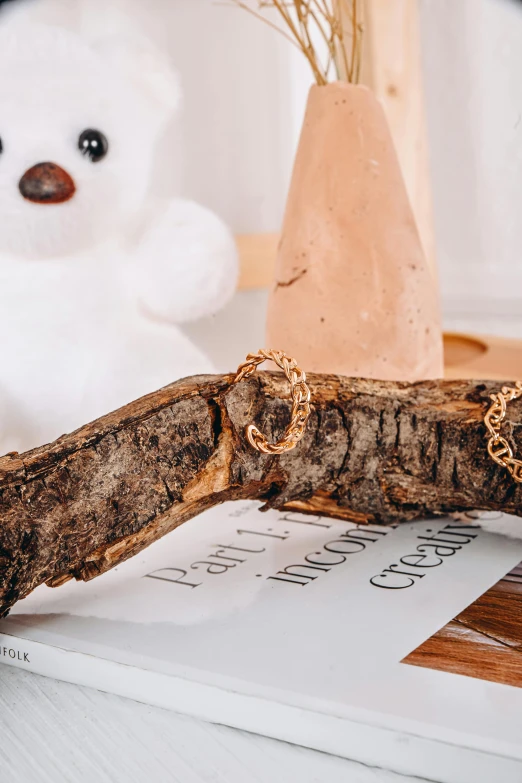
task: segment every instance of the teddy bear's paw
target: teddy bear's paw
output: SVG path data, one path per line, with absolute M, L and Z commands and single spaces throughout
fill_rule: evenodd
M 220 219 L 210 211 L 190 201 L 178 200 L 170 202 L 165 210 L 155 218 L 140 242 L 134 264 L 134 283 L 138 298 L 145 311 L 158 318 L 174 323 L 191 321 L 215 313 L 231 298 L 237 286 L 238 270 L 237 250 L 232 234 Z

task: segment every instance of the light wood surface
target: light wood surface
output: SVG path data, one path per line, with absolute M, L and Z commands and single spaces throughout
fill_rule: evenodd
M 405 663 L 464 675 L 522 688 L 522 649 L 520 645 L 522 634 L 522 563 L 496 584 L 404 659 Z

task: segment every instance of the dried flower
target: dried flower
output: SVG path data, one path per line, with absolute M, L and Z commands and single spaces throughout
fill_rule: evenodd
M 321 85 L 327 84 L 333 73 L 336 79 L 357 84 L 360 75 L 362 38 L 363 33 L 361 0 L 256 0 L 230 0 L 235 4 L 259 18 L 279 31 L 304 54 L 312 69 L 316 82 Z M 275 9 L 281 20 L 280 26 L 265 15 L 268 9 Z

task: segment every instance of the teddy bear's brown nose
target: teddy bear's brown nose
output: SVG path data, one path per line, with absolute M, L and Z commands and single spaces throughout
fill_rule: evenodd
M 55 204 L 62 203 L 68 200 L 74 195 L 76 188 L 74 181 L 68 173 L 59 166 L 51 162 L 44 162 L 35 165 L 27 170 L 20 180 L 19 185 L 20 192 L 24 198 L 32 202 L 44 204 Z

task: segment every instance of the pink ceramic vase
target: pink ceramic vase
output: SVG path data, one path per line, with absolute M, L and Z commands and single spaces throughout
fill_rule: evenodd
M 267 323 L 267 347 L 286 350 L 305 370 L 349 376 L 412 381 L 443 376 L 442 336 L 437 285 L 429 269 L 418 234 L 385 115 L 374 95 L 365 87 L 336 83 L 311 89 L 302 134 L 296 158 L 278 256 L 275 284 L 270 296 Z

